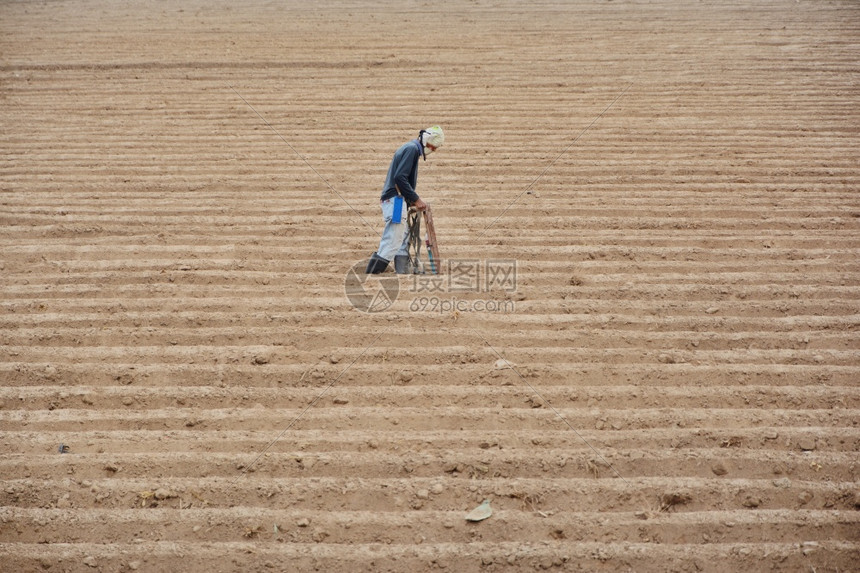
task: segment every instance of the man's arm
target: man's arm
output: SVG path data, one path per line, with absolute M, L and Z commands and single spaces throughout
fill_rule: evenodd
M 393 179 L 395 187 L 404 199 L 410 205 L 414 205 L 422 200 L 413 188 L 410 181 L 410 176 L 417 163 L 419 151 L 415 146 L 410 146 L 405 149 L 395 167 L 395 171 Z
M 415 199 L 414 201 L 410 201 L 407 196 L 400 188 L 398 184 L 395 184 L 395 187 L 402 197 L 403 196 L 409 206 L 415 208 L 419 211 L 423 211 L 426 207 L 426 203 L 422 201 L 414 191 L 412 191 L 412 195 L 414 195 Z

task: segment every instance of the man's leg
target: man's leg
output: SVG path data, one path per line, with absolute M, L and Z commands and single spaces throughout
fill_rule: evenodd
M 405 222 L 401 224 L 406 227 L 401 244 L 400 245 L 394 256 L 395 272 L 399 274 L 407 274 L 411 273 L 411 269 L 409 263 L 408 245 L 409 241 L 409 233 L 408 224 Z
M 381 273 L 385 271 L 389 263 L 402 249 L 405 254 L 405 246 L 408 241 L 408 227 L 405 222 L 396 223 L 392 222 L 393 201 L 389 200 L 381 204 L 385 225 L 378 249 L 371 257 L 365 273 L 372 274 Z

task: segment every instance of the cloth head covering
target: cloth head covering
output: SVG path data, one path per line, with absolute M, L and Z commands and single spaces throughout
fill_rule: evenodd
M 423 130 L 418 134 L 422 145 L 424 148 L 424 154 L 428 153 L 433 150 L 427 149 L 427 145 L 431 145 L 436 148 L 441 147 L 444 143 L 444 134 L 442 128 L 438 126 L 433 126 Z

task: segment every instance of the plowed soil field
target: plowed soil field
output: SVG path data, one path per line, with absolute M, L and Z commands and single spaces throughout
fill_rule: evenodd
M 3 572 L 524 571 L 857 571 L 860 545 L 860 4 L 850 0 L 474 1 L 8 1 L 0 3 L 0 566 Z M 420 164 L 417 191 L 432 206 L 442 259 L 440 275 L 366 277 L 351 271 L 375 250 L 382 227 L 378 197 L 394 150 L 434 123 L 445 128 L 446 144 Z M 465 516 L 486 499 L 493 515 L 475 523 Z

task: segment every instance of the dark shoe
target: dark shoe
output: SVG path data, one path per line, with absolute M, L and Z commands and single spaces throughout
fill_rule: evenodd
M 368 262 L 366 270 L 366 274 L 378 274 L 383 272 L 388 268 L 389 261 L 379 256 L 375 251 Z
M 412 270 L 409 257 L 408 255 L 395 255 L 394 260 L 394 266 L 396 274 L 410 274 Z

